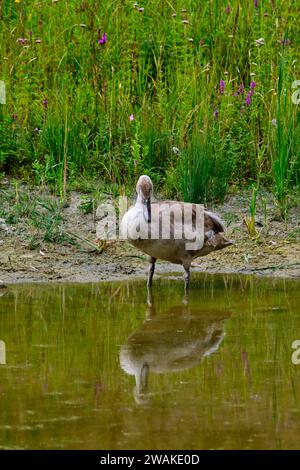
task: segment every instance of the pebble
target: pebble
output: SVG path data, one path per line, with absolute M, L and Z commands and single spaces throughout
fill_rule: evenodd
M 6 223 L 5 219 L 1 218 L 0 219 L 0 230 L 6 231 L 10 230 L 9 229 Z

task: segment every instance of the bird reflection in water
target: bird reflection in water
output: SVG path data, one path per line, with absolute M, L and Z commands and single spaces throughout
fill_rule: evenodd
M 187 292 L 184 297 L 181 305 L 174 306 L 161 313 L 157 314 L 151 291 L 148 291 L 148 306 L 145 319 L 141 326 L 129 336 L 126 343 L 120 348 L 120 366 L 126 373 L 135 377 L 134 397 L 137 403 L 147 403 L 151 394 L 148 390 L 148 379 L 149 373 L 163 374 L 171 372 L 177 372 L 197 366 L 204 357 L 216 352 L 225 335 L 224 328 L 224 321 L 230 317 L 230 313 L 216 310 L 203 310 L 203 308 L 190 305 Z

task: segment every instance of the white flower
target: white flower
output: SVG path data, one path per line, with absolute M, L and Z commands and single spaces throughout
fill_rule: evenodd
M 264 38 L 260 38 L 256 40 L 255 39 L 255 44 L 258 48 L 259 47 L 265 44 L 265 40 Z
M 274 127 L 277 127 L 277 121 L 274 117 L 271 122 Z
M 179 149 L 178 148 L 174 146 L 173 148 L 172 146 L 172 151 L 175 155 L 179 153 Z

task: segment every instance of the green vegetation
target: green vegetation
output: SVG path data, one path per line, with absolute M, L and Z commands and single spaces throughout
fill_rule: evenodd
M 138 174 L 147 172 L 169 196 L 179 196 L 198 202 L 223 199 L 229 185 L 259 184 L 272 189 L 282 215 L 286 216 L 290 194 L 300 187 L 300 136 L 299 105 L 292 99 L 294 82 L 300 78 L 299 23 L 296 0 L 290 2 L 261 0 L 244 2 L 210 1 L 166 1 L 150 0 L 134 6 L 134 1 L 93 0 L 89 1 L 7 0 L 0 5 L 0 78 L 6 85 L 6 104 L 0 104 L 0 172 L 49 185 L 64 199 L 68 188 L 82 178 L 96 180 L 98 184 L 131 188 Z
M 19 229 L 23 234 L 29 249 L 34 249 L 41 246 L 42 242 L 69 243 L 74 243 L 73 237 L 64 230 L 63 223 L 62 208 L 60 203 L 50 196 L 46 197 L 31 193 L 19 187 L 18 183 L 16 182 L 12 191 L 12 187 L 0 190 L 0 219 L 13 226 L 18 223 Z
M 253 185 L 251 202 L 249 208 L 249 215 L 245 217 L 244 221 L 246 225 L 249 234 L 251 238 L 256 238 L 257 234 L 255 226 L 256 204 L 257 194 L 257 187 Z

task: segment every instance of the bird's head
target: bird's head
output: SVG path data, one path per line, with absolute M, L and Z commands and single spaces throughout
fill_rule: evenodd
M 153 185 L 151 179 L 146 175 L 141 175 L 137 183 L 136 190 L 139 198 L 142 203 L 145 207 L 145 211 L 144 213 L 146 221 L 149 223 L 151 222 L 151 197 L 153 190 Z

